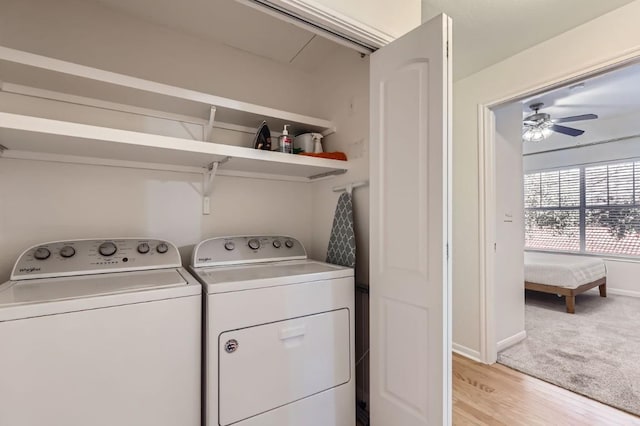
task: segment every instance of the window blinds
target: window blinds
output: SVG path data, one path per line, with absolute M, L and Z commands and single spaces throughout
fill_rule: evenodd
M 526 174 L 524 178 L 525 210 L 525 239 L 527 248 L 558 251 L 616 255 L 629 255 L 640 256 L 640 161 L 627 161 L 532 173 Z

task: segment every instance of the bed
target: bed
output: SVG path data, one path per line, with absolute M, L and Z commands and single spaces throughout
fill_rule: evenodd
M 559 255 L 552 255 L 541 253 L 525 252 L 525 289 L 540 292 L 561 295 L 565 297 L 566 305 L 566 311 L 571 314 L 575 313 L 575 296 L 599 286 L 600 297 L 606 297 L 606 268 L 603 260 L 595 258 Z

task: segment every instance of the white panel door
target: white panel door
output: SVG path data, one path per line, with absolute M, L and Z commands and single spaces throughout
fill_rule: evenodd
M 371 261 L 370 266 L 371 310 L 371 418 L 373 426 L 441 425 L 450 423 L 451 392 L 450 319 L 450 270 L 447 253 L 450 236 L 450 64 L 447 49 L 452 20 L 442 14 L 371 55 L 370 90 L 371 103 L 370 120 L 371 160 Z

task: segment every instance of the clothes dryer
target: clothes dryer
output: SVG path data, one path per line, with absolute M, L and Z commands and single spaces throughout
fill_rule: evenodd
M 203 284 L 205 307 L 205 425 L 210 426 L 218 425 L 259 426 L 353 426 L 355 421 L 354 322 L 354 270 L 308 259 L 304 248 L 298 240 L 283 236 L 241 236 L 206 240 L 195 247 L 191 271 Z

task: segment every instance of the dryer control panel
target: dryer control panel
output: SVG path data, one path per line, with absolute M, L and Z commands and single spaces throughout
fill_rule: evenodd
M 297 239 L 286 236 L 237 236 L 233 237 L 219 237 L 206 240 L 196 246 L 193 253 L 192 262 L 192 267 L 204 267 L 265 262 L 306 259 L 307 255 L 303 246 Z
M 174 267 L 181 267 L 181 258 L 177 248 L 174 244 L 163 240 L 130 238 L 100 240 L 75 240 L 44 243 L 31 247 L 22 253 L 15 265 L 11 275 L 11 280 L 18 280 L 36 278 L 46 278 L 129 271 L 160 269 Z

